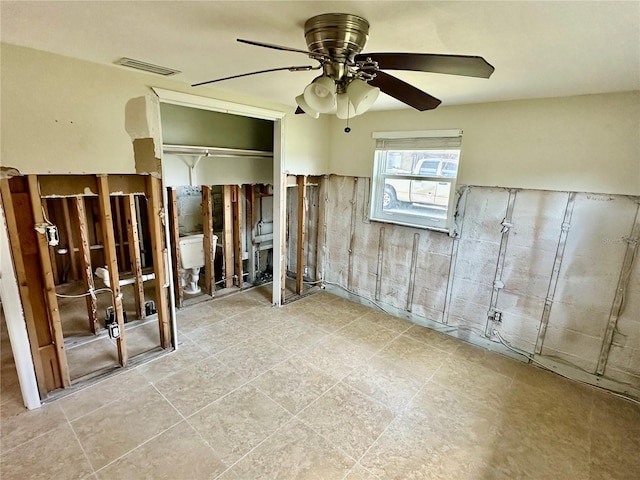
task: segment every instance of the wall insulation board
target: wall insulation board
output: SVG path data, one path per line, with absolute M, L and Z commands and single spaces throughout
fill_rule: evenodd
M 535 190 L 482 187 L 461 187 L 456 220 L 458 236 L 453 238 L 444 233 L 378 222 L 369 222 L 366 214 L 370 200 L 368 178 L 325 176 L 320 208 L 325 208 L 326 242 L 321 247 L 320 260 L 327 284 L 336 284 L 397 314 L 401 314 L 419 323 L 438 322 L 444 330 L 474 333 L 489 341 L 498 342 L 495 330 L 510 344 L 532 355 L 539 349 L 539 357 L 595 374 L 611 323 L 613 307 L 625 260 L 629 263 L 623 298 L 609 354 L 602 366 L 605 378 L 640 390 L 640 270 L 637 252 L 638 225 L 634 227 L 640 201 L 637 197 Z M 494 311 L 502 314 L 498 322 L 489 317 Z
M 630 235 L 638 207 L 637 203 L 630 197 L 579 193 L 576 197 L 565 248 L 542 351 L 543 355 L 561 358 L 591 373 L 595 373 L 621 270 L 627 246 L 625 239 Z

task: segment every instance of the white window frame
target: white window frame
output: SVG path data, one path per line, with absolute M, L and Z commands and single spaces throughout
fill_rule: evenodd
M 461 151 L 462 129 L 450 129 L 446 130 L 408 131 L 386 132 L 373 132 L 372 138 L 376 139 L 376 145 L 371 186 L 370 219 L 372 221 L 396 224 L 406 226 L 434 230 L 451 234 L 453 224 L 453 217 L 457 196 L 456 189 L 457 177 L 429 177 L 406 174 L 395 175 L 384 172 L 384 161 L 387 151 L 410 150 L 442 150 L 453 149 Z M 382 196 L 384 192 L 385 179 L 400 179 L 445 182 L 450 184 L 450 193 L 445 218 L 436 216 L 409 214 L 384 211 L 382 207 Z

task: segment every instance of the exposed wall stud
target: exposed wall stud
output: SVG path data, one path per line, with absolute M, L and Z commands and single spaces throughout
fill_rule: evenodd
M 222 187 L 223 199 L 223 240 L 224 270 L 224 284 L 225 288 L 229 288 L 233 286 L 234 265 L 233 258 L 233 222 L 232 199 L 232 185 L 225 185 Z
M 233 235 L 234 243 L 235 277 L 237 282 L 237 286 L 242 290 L 244 282 L 243 265 L 242 225 L 242 195 L 240 185 L 233 186 L 234 198 L 232 203 L 233 207 Z
M 90 249 L 89 235 L 87 227 L 87 219 L 86 215 L 85 202 L 83 196 L 77 196 L 72 199 L 76 215 L 76 224 L 81 274 L 85 289 L 88 292 L 95 289 L 92 267 Z M 97 302 L 93 295 L 86 295 L 87 310 L 90 330 L 94 334 L 98 333 L 99 328 L 97 312 Z
M 34 313 L 31 302 L 26 270 L 23 258 L 22 248 L 19 236 L 11 193 L 9 185 L 8 179 L 0 179 L 0 188 L 12 255 L 25 320 L 38 388 L 39 394 L 42 399 L 47 396 L 47 384 L 39 347 L 37 331 L 35 321 Z
M 248 255 L 248 282 L 255 285 L 256 277 L 256 256 L 258 252 L 254 241 L 255 237 L 255 228 L 256 222 L 254 208 L 256 200 L 255 190 L 257 186 L 255 185 L 246 185 L 245 190 L 245 198 L 246 196 L 245 207 L 246 211 L 245 226 L 247 239 Z
M 71 218 L 70 216 L 68 198 L 62 198 L 62 204 L 64 221 L 66 237 L 67 237 L 69 261 L 70 261 L 71 275 L 73 280 L 78 280 L 78 273 L 77 262 L 75 252 L 75 248 L 74 233 L 71 224 Z
M 61 381 L 64 387 L 70 386 L 70 380 L 60 316 L 56 295 L 55 285 L 53 277 L 52 267 L 49 254 L 49 246 L 45 235 L 38 233 L 37 235 L 38 247 L 44 282 L 45 294 L 52 333 L 57 356 L 57 360 Z M 29 193 L 35 225 L 44 223 L 43 213 L 37 176 L 29 174 L 28 179 Z
M 562 261 L 569 231 L 575 201 L 576 193 L 570 192 L 568 198 L 559 239 L 548 289 L 536 343 L 534 351 L 537 355 L 541 353 L 552 307 L 553 300 L 558 282 Z
M 165 234 L 163 225 L 164 213 L 162 206 L 162 201 L 161 180 L 153 176 L 147 176 L 147 183 L 148 206 L 147 210 L 151 235 L 152 250 L 155 274 L 155 282 L 156 304 L 158 319 L 160 342 L 160 346 L 165 349 L 171 347 L 171 334 L 167 288 L 168 286 L 166 264 L 167 250 L 164 245 Z
M 142 319 L 146 318 L 144 283 L 142 279 L 142 270 L 136 207 L 135 195 L 129 194 L 123 198 L 124 202 L 124 210 L 127 229 L 127 236 L 129 251 L 130 267 L 135 279 L 134 288 L 133 288 L 137 318 Z
M 47 248 L 50 259 L 51 269 L 53 280 L 55 285 L 58 285 L 60 282 L 59 272 L 58 271 L 56 258 L 55 247 L 47 245 Z M 41 216 L 44 216 L 47 220 L 51 217 L 49 209 L 49 201 L 46 199 L 39 196 L 41 203 L 41 209 L 42 211 Z
M 203 242 L 205 263 L 204 267 L 205 281 L 205 292 L 210 296 L 214 296 L 215 290 L 214 265 L 215 253 L 213 247 L 213 197 L 211 187 L 206 185 L 202 187 L 202 208 L 203 230 Z
M 319 181 L 318 231 L 317 233 L 318 239 L 316 246 L 316 273 L 315 278 L 320 281 L 324 280 L 327 244 L 326 239 L 326 233 L 327 229 L 326 220 L 328 204 L 328 199 L 327 194 L 329 178 L 328 176 L 322 176 Z
M 605 333 L 596 373 L 601 376 L 604 373 L 612 343 L 618 319 L 622 311 L 625 295 L 629 286 L 633 263 L 636 257 L 640 240 L 640 206 L 639 204 L 630 236 L 626 239 L 627 246 L 623 262 L 609 319 Z
M 173 270 L 175 302 L 178 308 L 182 308 L 183 304 L 184 295 L 180 272 L 181 265 L 180 250 L 180 246 L 177 198 L 177 190 L 173 187 L 168 187 L 168 197 L 169 223 L 171 243 L 172 264 Z
M 420 239 L 420 235 L 417 233 L 415 233 L 413 243 L 411 264 L 410 269 L 408 289 L 407 300 L 405 310 L 411 313 L 413 302 L 414 289 L 415 283 L 416 269 L 417 265 L 418 251 Z
M 117 340 L 118 359 L 121 366 L 126 366 L 128 361 L 128 354 L 126 344 L 126 340 L 122 296 L 119 283 L 119 273 L 112 216 L 108 177 L 105 175 L 97 175 L 100 212 L 104 242 L 104 248 L 105 262 L 108 269 L 110 285 L 112 295 L 115 318 L 120 331 L 120 335 Z
M 297 208 L 298 212 L 297 225 L 297 246 L 296 277 L 296 293 L 300 295 L 303 291 L 305 256 L 306 229 L 307 217 L 306 212 L 307 190 L 307 178 L 303 175 L 299 175 L 297 178 Z
M 117 237 L 117 251 L 119 262 L 119 268 L 126 269 L 125 253 L 124 240 L 124 236 L 122 226 L 122 218 L 121 197 L 118 195 L 112 197 L 115 210 L 115 229 Z

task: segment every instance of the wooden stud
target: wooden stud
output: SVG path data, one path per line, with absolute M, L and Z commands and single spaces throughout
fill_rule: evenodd
M 234 263 L 233 262 L 233 225 L 232 202 L 232 186 L 228 185 L 223 185 L 222 189 L 223 197 L 223 244 L 225 288 L 229 288 L 233 286 Z
M 128 352 L 126 346 L 125 330 L 122 297 L 119 282 L 119 276 L 118 263 L 116 253 L 115 239 L 111 206 L 108 177 L 100 174 L 97 178 L 99 198 L 100 215 L 103 235 L 105 262 L 107 266 L 109 274 L 109 279 L 111 287 L 115 317 L 119 327 L 120 335 L 117 340 L 118 358 L 121 366 L 126 366 L 128 359 Z
M 235 270 L 235 276 L 237 280 L 237 285 L 241 290 L 244 284 L 243 265 L 242 229 L 242 200 L 241 187 L 237 184 L 233 189 L 234 193 L 233 210 L 233 228 L 234 248 Z
M 47 397 L 47 385 L 40 352 L 34 314 L 31 303 L 26 271 L 23 259 L 21 244 L 19 237 L 15 214 L 8 179 L 2 179 L 0 182 L 0 189 L 6 220 L 12 257 L 22 305 L 29 341 L 39 393 L 41 398 Z
M 78 195 L 72 199 L 75 207 L 76 217 L 76 231 L 79 244 L 79 255 L 82 278 L 86 292 L 95 290 L 90 251 L 89 237 L 84 197 Z M 94 334 L 98 333 L 99 328 L 97 313 L 97 304 L 96 299 L 90 295 L 85 297 L 86 299 L 90 331 Z
M 204 268 L 205 274 L 205 291 L 210 296 L 214 296 L 215 290 L 214 265 L 214 258 L 215 253 L 213 247 L 213 201 L 212 190 L 210 186 L 202 186 L 202 206 L 203 228 L 203 242 L 205 262 Z
M 48 254 L 50 258 L 51 268 L 54 284 L 57 285 L 60 283 L 60 278 L 57 266 L 55 247 L 47 245 Z M 50 219 L 49 200 L 45 199 L 39 197 L 41 204 L 41 216 L 45 217 L 46 219 Z
M 296 293 L 300 295 L 303 291 L 304 269 L 305 258 L 306 222 L 307 218 L 306 213 L 306 206 L 307 192 L 306 183 L 307 179 L 306 176 L 300 175 L 297 177 L 298 199 L 297 207 L 298 211 L 297 227 L 297 249 L 296 272 Z
M 67 198 L 62 198 L 62 203 L 64 222 L 68 246 L 68 252 L 71 270 L 71 275 L 73 280 L 78 280 L 78 275 L 77 262 L 75 254 L 75 242 L 73 236 L 73 230 L 71 224 L 71 220 L 70 216 L 68 200 Z
M 256 254 L 257 250 L 254 241 L 255 232 L 254 227 L 256 223 L 254 211 L 254 205 L 256 198 L 255 191 L 256 185 L 246 185 L 245 190 L 245 196 L 246 200 L 245 205 L 246 213 L 245 220 L 245 229 L 247 237 L 248 255 L 248 283 L 255 284 L 256 268 Z
M 134 276 L 135 280 L 133 291 L 137 318 L 142 319 L 146 318 L 144 283 L 142 277 L 142 271 L 138 227 L 136 211 L 136 203 L 134 194 L 129 194 L 123 198 L 124 202 L 124 208 L 125 220 L 127 228 L 127 238 L 131 271 Z
M 122 219 L 121 196 L 112 196 L 113 202 L 115 209 L 115 229 L 117 241 L 117 250 L 119 265 L 120 269 L 126 269 L 125 253 L 124 242 L 124 235 L 122 227 Z
M 51 261 L 49 254 L 48 242 L 44 234 L 38 233 L 37 236 L 39 255 L 42 269 L 47 307 L 57 359 L 61 382 L 64 387 L 70 386 L 70 379 L 62 328 L 56 293 Z M 38 179 L 36 175 L 28 175 L 28 184 L 29 194 L 32 206 L 32 212 L 35 224 L 44 224 L 44 219 L 39 189 Z
M 152 176 L 148 176 L 147 183 L 148 205 L 148 211 L 155 276 L 156 308 L 157 308 L 160 340 L 160 346 L 166 349 L 171 346 L 171 333 L 166 282 L 167 276 L 165 259 L 167 254 L 167 250 L 164 246 L 164 232 L 162 220 L 164 216 L 162 204 L 161 185 L 161 180 Z
M 183 305 L 184 295 L 180 272 L 181 265 L 179 231 L 178 215 L 177 196 L 177 192 L 175 188 L 171 187 L 167 187 L 168 196 L 169 224 L 171 240 L 171 246 L 172 262 L 174 282 L 174 292 L 176 305 L 181 309 Z

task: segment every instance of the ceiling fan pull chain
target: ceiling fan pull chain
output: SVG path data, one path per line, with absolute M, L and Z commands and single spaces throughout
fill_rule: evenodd
M 348 134 L 351 130 L 349 126 L 350 112 L 350 101 L 348 101 L 347 106 L 347 111 L 346 126 L 344 130 L 344 132 Z

